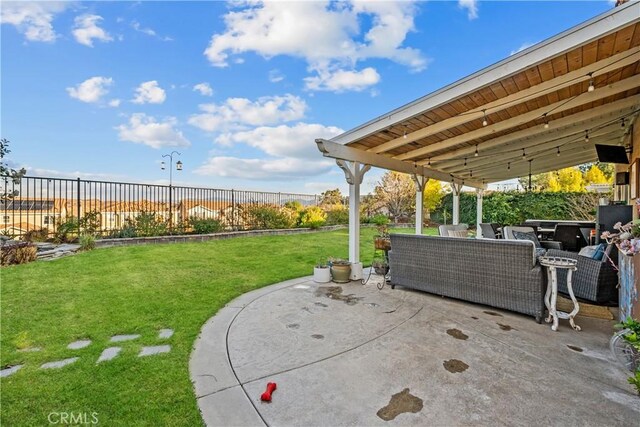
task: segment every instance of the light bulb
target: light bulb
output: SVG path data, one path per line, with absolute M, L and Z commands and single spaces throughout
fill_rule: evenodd
M 486 112 L 485 110 L 481 110 L 483 111 L 483 121 L 482 123 L 483 127 L 487 126 L 488 124 L 487 115 L 486 117 Z
M 405 131 L 403 135 L 403 138 L 406 139 L 407 139 L 407 132 Z
M 477 143 L 475 149 L 474 157 L 478 157 L 479 156 L 478 149 Z
M 507 169 L 510 170 L 511 168 L 510 167 L 510 163 L 509 161 Z
M 464 161 L 464 166 L 467 166 L 467 159 L 465 156 Z
M 544 123 L 544 129 L 549 129 L 549 125 L 550 126 L 548 121 Z
M 524 147 L 523 149 L 522 158 L 525 159 L 526 159 L 526 153 Z
M 588 88 L 588 92 L 593 92 L 595 89 L 594 80 L 592 74 L 594 73 L 589 73 L 588 75 L 590 78 L 590 82 Z
M 585 137 L 584 139 L 586 143 L 588 143 L 590 139 L 589 136 L 589 132 L 587 129 L 585 132 Z
M 557 147 L 557 155 L 559 158 L 560 154 L 560 149 L 561 148 Z

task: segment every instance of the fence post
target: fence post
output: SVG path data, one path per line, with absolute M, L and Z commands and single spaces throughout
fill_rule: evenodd
M 235 230 L 235 202 L 234 191 L 232 188 L 231 193 L 232 212 L 231 219 L 231 224 L 232 230 Z
M 78 231 L 78 235 L 79 237 L 81 233 L 80 218 L 81 200 L 80 195 L 81 181 L 79 177 L 77 179 L 77 213 Z

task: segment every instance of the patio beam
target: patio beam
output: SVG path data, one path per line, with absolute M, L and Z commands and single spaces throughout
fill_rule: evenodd
M 544 125 L 533 127 L 482 142 L 478 146 L 480 153 L 495 149 L 501 150 L 505 144 L 529 141 L 533 143 L 540 140 L 547 140 L 551 138 L 557 138 L 573 134 L 579 129 L 591 128 L 599 126 L 606 122 L 631 113 L 640 105 L 640 95 L 634 95 L 602 106 L 596 109 L 592 109 L 555 120 L 549 123 L 549 129 L 544 129 Z M 434 168 L 439 169 L 444 166 L 467 154 L 472 155 L 475 151 L 475 145 L 470 145 L 440 155 L 434 156 L 427 160 L 417 161 L 418 165 L 427 164 L 430 160 Z
M 598 88 L 591 92 L 586 92 L 569 100 L 564 99 L 544 107 L 533 110 L 528 112 L 467 133 L 422 147 L 394 157 L 394 159 L 401 160 L 407 160 L 426 155 L 430 153 L 445 149 L 491 135 L 495 133 L 506 131 L 515 127 L 527 124 L 532 121 L 540 118 L 553 109 L 553 114 L 557 114 L 587 104 L 630 90 L 636 89 L 640 84 L 640 75 L 635 75 L 626 79 Z
M 324 139 L 316 139 L 315 141 L 319 150 L 326 157 L 357 162 L 386 169 L 404 173 L 411 175 L 416 174 L 441 181 L 460 184 L 464 181 L 464 185 L 475 188 L 483 188 L 487 187 L 483 183 L 473 180 L 464 180 L 446 173 L 431 169 L 423 166 L 419 166 L 412 162 L 405 162 L 383 155 L 371 153 Z
M 640 47 L 635 47 L 568 73 L 520 91 L 469 110 L 456 116 L 449 118 L 368 149 L 367 152 L 380 153 L 386 152 L 449 129 L 476 120 L 482 119 L 485 111 L 488 114 L 493 114 L 561 89 L 596 77 L 637 62 L 640 58 Z

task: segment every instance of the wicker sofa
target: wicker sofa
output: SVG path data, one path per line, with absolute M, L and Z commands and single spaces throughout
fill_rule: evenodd
M 458 238 L 391 234 L 390 271 L 392 289 L 396 285 L 530 315 L 541 323 L 545 308 L 543 299 L 546 288 L 546 281 L 544 271 L 536 262 L 533 242 L 486 239 L 462 239 Z

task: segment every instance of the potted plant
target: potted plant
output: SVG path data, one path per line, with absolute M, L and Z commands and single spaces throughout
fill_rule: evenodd
M 373 268 L 376 274 L 384 276 L 385 275 L 389 272 L 389 266 L 387 261 L 383 259 L 379 260 L 374 260 L 372 264 L 372 268 Z
M 629 317 L 621 323 L 614 325 L 621 330 L 614 335 L 611 340 L 610 345 L 611 350 L 616 358 L 634 375 L 627 379 L 630 384 L 634 385 L 640 396 L 640 323 L 631 317 Z
M 331 274 L 330 269 L 327 263 L 323 260 L 317 263 L 314 267 L 314 273 L 313 278 L 314 282 L 319 283 L 327 283 L 331 281 Z
M 376 250 L 383 250 L 387 251 L 391 249 L 391 245 L 388 226 L 389 220 L 386 216 L 381 215 L 377 215 L 372 219 L 376 226 L 378 233 L 374 238 L 374 244 Z
M 351 268 L 351 264 L 349 261 L 341 259 L 331 259 L 329 262 L 331 272 L 331 276 L 334 282 L 339 283 L 346 283 L 350 282 Z

